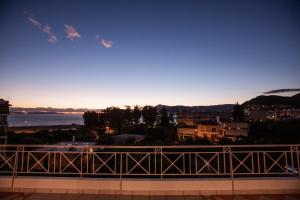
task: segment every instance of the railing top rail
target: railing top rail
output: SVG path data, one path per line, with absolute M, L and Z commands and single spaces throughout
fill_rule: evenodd
M 280 147 L 292 147 L 292 146 L 296 147 L 300 147 L 300 144 L 270 144 L 250 145 L 179 145 L 159 146 L 135 146 L 115 145 L 37 145 L 17 144 L 0 144 L 0 147 L 12 147 L 39 148 L 79 148 L 77 149 L 84 148 L 93 148 L 114 149 L 153 149 L 157 148 L 160 149 L 175 149 L 204 148 L 256 148 L 270 148 L 275 147 L 273 148 Z

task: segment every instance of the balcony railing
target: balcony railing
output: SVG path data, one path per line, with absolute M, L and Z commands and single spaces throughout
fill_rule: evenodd
M 300 178 L 300 145 L 245 145 L 223 146 L 80 146 L 34 145 L 0 145 L 0 175 L 15 176 L 29 176 L 78 177 L 102 178 L 106 177 L 113 178 L 136 178 L 140 177 L 145 178 L 223 178 L 252 177 L 296 177 Z

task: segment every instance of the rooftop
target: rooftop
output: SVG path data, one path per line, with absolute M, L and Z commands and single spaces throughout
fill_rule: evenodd
M 9 101 L 5 101 L 4 99 L 0 99 L 0 105 L 5 105 L 12 106 L 10 105 L 9 105 Z
M 198 124 L 204 125 L 217 126 L 219 125 L 219 123 L 214 121 L 199 121 Z

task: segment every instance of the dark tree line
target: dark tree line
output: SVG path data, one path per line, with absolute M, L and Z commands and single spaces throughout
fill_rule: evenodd
M 144 124 L 146 128 L 159 127 L 157 126 L 164 127 L 170 127 L 174 122 L 174 118 L 172 114 L 168 114 L 164 107 L 161 111 L 157 111 L 156 107 L 147 105 L 143 107 L 136 106 L 133 108 L 127 106 L 123 109 L 116 107 L 109 107 L 105 109 L 102 112 L 88 111 L 83 114 L 84 124 L 89 128 L 104 128 L 108 126 L 116 130 L 120 130 L 124 128 L 135 127 L 140 124 Z
M 110 107 L 105 109 L 100 112 L 89 111 L 84 113 L 83 117 L 86 128 L 92 130 L 98 130 L 99 136 L 99 143 L 104 144 L 112 144 L 111 138 L 106 134 L 100 134 L 105 132 L 107 128 L 112 129 L 118 133 L 124 133 L 131 134 L 144 135 L 145 139 L 139 144 L 142 145 L 151 145 L 155 144 L 157 145 L 174 144 L 177 138 L 177 134 L 173 115 L 168 113 L 164 106 L 159 112 L 156 107 L 147 105 L 143 107 L 136 106 L 132 108 L 129 106 L 127 106 L 123 109 L 116 107 Z M 126 141 L 126 144 L 132 144 L 132 141 Z

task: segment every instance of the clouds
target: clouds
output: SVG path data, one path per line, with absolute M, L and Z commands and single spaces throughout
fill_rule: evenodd
M 40 31 L 48 35 L 47 41 L 52 44 L 53 44 L 59 41 L 57 37 L 54 33 L 52 28 L 50 25 L 41 23 L 39 20 L 34 17 L 34 15 L 26 11 L 25 10 L 24 15 L 25 15 L 27 20 L 29 23 Z M 72 41 L 78 40 L 81 38 L 81 34 L 77 31 L 75 27 L 68 24 L 64 24 L 64 33 L 66 34 L 66 38 L 67 38 Z M 113 44 L 113 41 L 111 40 L 105 39 L 97 35 L 96 37 L 97 43 L 104 47 L 104 48 L 109 49 L 107 48 L 112 48 Z
M 48 34 L 48 42 L 51 43 L 56 43 L 57 41 L 57 37 L 53 34 L 52 29 L 52 27 L 48 25 L 47 25 L 43 27 L 42 31 Z
M 111 40 L 107 40 L 103 39 L 101 41 L 102 46 L 106 48 L 111 48 L 113 43 Z
M 40 29 L 42 25 L 41 24 L 41 23 L 32 17 L 31 16 L 27 16 L 27 20 L 34 26 Z
M 49 25 L 45 25 L 47 26 L 44 26 L 43 31 L 46 33 L 51 34 L 52 33 L 52 29 Z
M 57 37 L 54 35 L 49 35 L 48 40 L 49 43 L 56 43 L 57 41 Z
M 263 93 L 266 94 L 273 94 L 277 93 L 292 92 L 299 92 L 300 90 L 300 88 L 295 88 L 291 89 L 281 89 L 273 90 L 265 92 Z
M 111 40 L 101 39 L 99 35 L 96 35 L 96 40 L 105 48 L 111 48 L 113 44 L 113 42 Z
M 25 11 L 24 13 L 28 21 L 29 22 L 35 27 L 39 30 L 47 34 L 48 36 L 47 42 L 48 41 L 50 43 L 55 43 L 57 42 L 57 38 L 55 34 L 52 31 L 52 27 L 48 25 L 42 25 L 42 23 L 41 23 L 30 13 Z
M 74 27 L 66 24 L 64 24 L 65 29 L 64 30 L 67 36 L 67 38 L 68 38 L 73 41 L 74 40 L 81 38 L 81 36 Z

